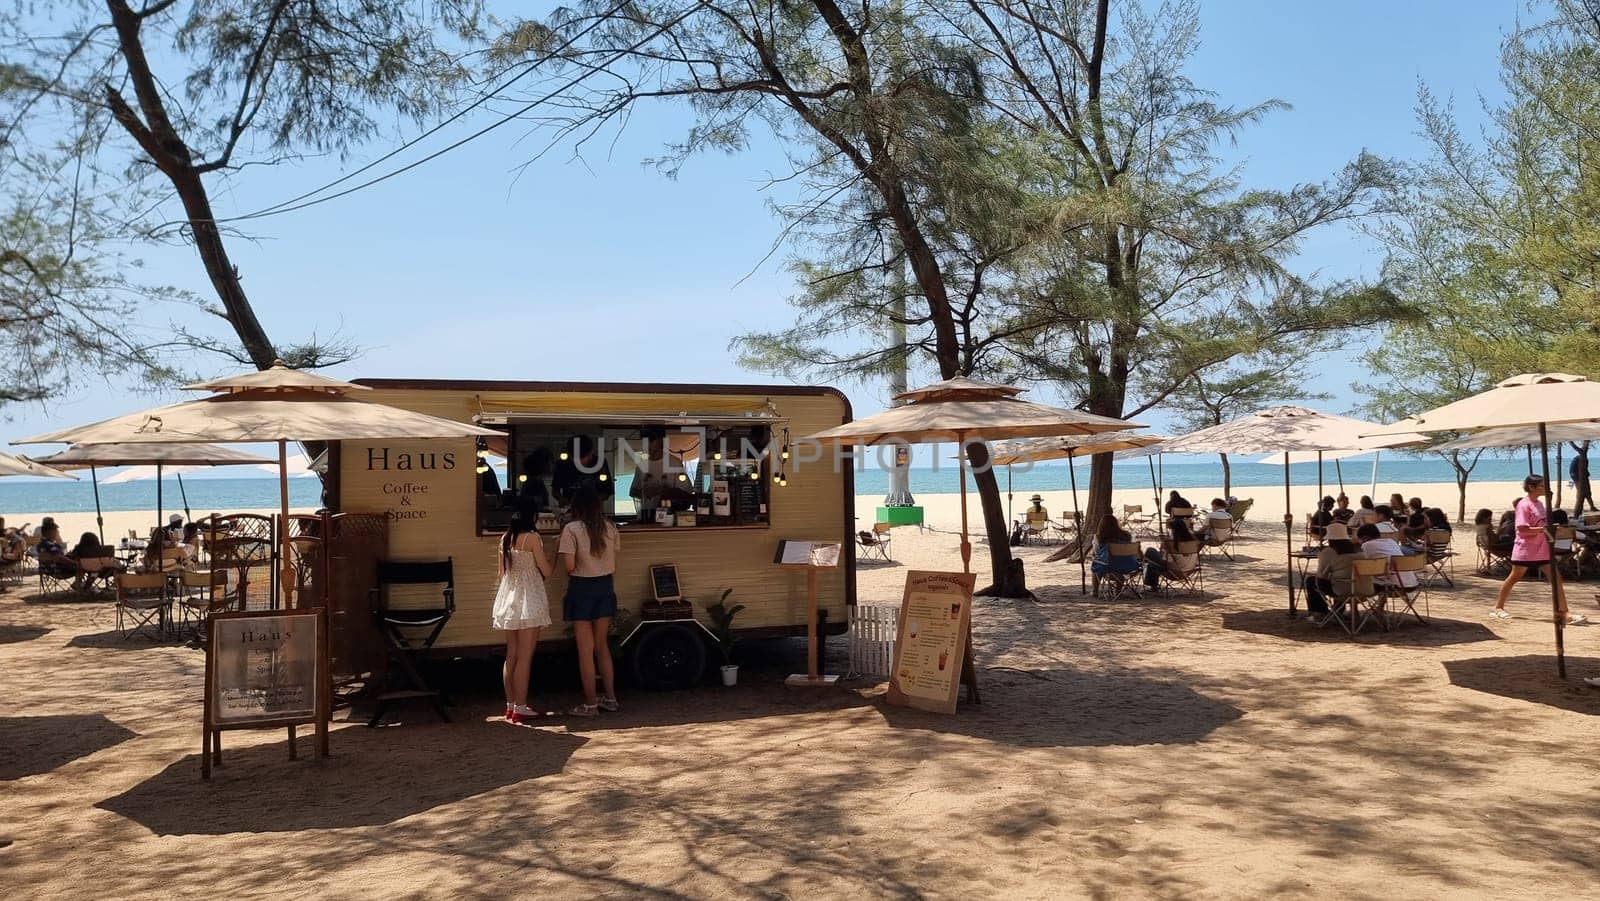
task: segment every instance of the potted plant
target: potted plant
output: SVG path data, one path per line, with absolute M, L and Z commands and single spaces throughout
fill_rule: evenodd
M 727 600 L 734 589 L 730 588 L 724 590 L 716 603 L 707 605 L 706 610 L 711 626 L 711 630 L 716 639 L 723 658 L 721 669 L 724 686 L 735 686 L 737 681 L 738 666 L 732 662 L 732 653 L 737 640 L 732 629 L 733 620 L 738 613 L 745 609 L 745 605 L 739 604 L 728 607 Z

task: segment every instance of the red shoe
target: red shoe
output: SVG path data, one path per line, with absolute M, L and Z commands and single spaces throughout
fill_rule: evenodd
M 508 721 L 512 720 L 515 713 L 513 705 L 508 703 L 503 714 L 503 718 Z
M 505 719 L 509 723 L 515 725 L 522 725 L 524 721 L 522 715 L 513 710 L 507 712 Z

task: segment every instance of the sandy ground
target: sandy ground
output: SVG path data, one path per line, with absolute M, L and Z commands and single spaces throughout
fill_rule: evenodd
M 1020 549 L 1040 602 L 980 599 L 974 621 L 984 701 L 949 718 L 884 706 L 881 683 L 859 679 L 832 690 L 784 689 L 781 677 L 801 665 L 800 642 L 745 643 L 741 684 L 666 695 L 623 693 L 623 713 L 523 730 L 495 722 L 495 675 L 486 668 L 456 667 L 457 721 L 439 724 L 420 711 L 390 729 L 337 723 L 330 762 L 287 761 L 283 732 L 228 733 L 224 768 L 209 785 L 198 780 L 201 654 L 179 646 L 117 641 L 108 603 L 41 602 L 28 587 L 0 596 L 0 664 L 6 699 L 0 727 L 0 885 L 32 898 L 311 894 L 331 898 L 469 896 L 772 897 L 1600 897 L 1600 781 L 1594 767 L 1600 696 L 1577 677 L 1600 675 L 1600 626 L 1566 630 L 1571 680 L 1557 681 L 1543 586 L 1518 589 L 1509 621 L 1486 620 L 1495 582 L 1472 574 L 1470 536 L 1460 535 L 1456 585 L 1430 593 L 1431 623 L 1352 638 L 1284 616 L 1282 533 L 1269 512 L 1242 536 L 1238 561 L 1209 563 L 1204 595 L 1109 602 L 1080 596 L 1076 565 L 1044 562 L 1050 547 Z M 908 568 L 949 569 L 957 560 L 954 534 L 898 529 L 893 563 L 860 567 L 862 602 L 895 601 Z M 550 705 L 575 700 L 570 660 L 551 655 L 536 665 L 535 684 Z M 1600 618 L 1588 583 L 1573 587 L 1574 608 Z M 955 507 L 945 498 L 925 498 L 941 526 Z M 842 669 L 844 641 L 830 643 L 832 669 Z

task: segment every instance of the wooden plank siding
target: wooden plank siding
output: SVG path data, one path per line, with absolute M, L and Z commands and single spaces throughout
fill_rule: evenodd
M 650 594 L 648 567 L 656 563 L 676 563 L 684 595 L 694 601 L 697 612 L 727 588 L 735 589 L 729 602 L 747 605 L 736 621 L 743 631 L 805 631 L 805 574 L 772 565 L 779 539 L 844 541 L 841 567 L 820 574 L 820 598 L 832 630 L 845 624 L 853 541 L 853 510 L 849 473 L 837 471 L 830 456 L 819 463 L 787 465 L 788 485 L 769 484 L 770 527 L 623 528 L 616 580 L 620 605 L 636 613 Z M 450 648 L 503 645 L 503 634 L 490 629 L 490 615 L 497 582 L 496 557 L 499 535 L 478 535 L 474 443 L 472 439 L 386 442 L 343 441 L 337 453 L 336 505 L 343 512 L 380 512 L 390 514 L 390 556 L 395 559 L 454 559 L 457 611 L 436 646 Z M 838 425 L 850 418 L 849 402 L 836 390 L 820 388 L 717 386 L 587 386 L 564 383 L 540 390 L 539 384 L 383 381 L 365 380 L 372 401 L 466 422 L 479 412 L 509 411 L 570 412 L 579 421 L 584 414 L 631 413 L 647 414 L 735 412 L 763 407 L 770 401 L 796 438 Z M 542 637 L 565 640 L 571 632 L 560 618 L 566 575 L 559 573 L 548 582 L 554 625 Z M 555 536 L 545 536 L 546 553 L 555 561 Z

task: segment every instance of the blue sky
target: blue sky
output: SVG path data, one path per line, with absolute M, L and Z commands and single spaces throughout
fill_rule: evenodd
M 760 187 L 767 176 L 787 171 L 775 146 L 764 141 L 741 155 L 696 157 L 671 181 L 642 163 L 681 134 L 688 117 L 681 109 L 661 108 L 641 113 L 613 146 L 595 145 L 581 164 L 559 151 L 514 175 L 535 142 L 512 125 L 406 175 L 334 202 L 252 223 L 251 240 L 234 239 L 231 251 L 268 332 L 282 342 L 339 328 L 365 348 L 364 356 L 334 374 L 356 376 L 735 382 L 772 381 L 770 376 L 740 370 L 725 347 L 734 334 L 786 324 L 792 283 L 779 255 L 761 264 L 780 228 Z M 1422 156 L 1413 114 L 1419 80 L 1455 100 L 1469 122 L 1477 118 L 1479 92 L 1497 96 L 1497 46 L 1523 7 L 1522 0 L 1306 3 L 1212 0 L 1202 6 L 1203 47 L 1191 70 L 1195 81 L 1234 105 L 1278 97 L 1294 107 L 1249 130 L 1225 153 L 1243 160 L 1251 184 L 1277 187 L 1327 177 L 1363 149 L 1399 159 Z M 85 374 L 49 409 L 13 407 L 5 430 L 15 437 L 174 400 L 174 396 Z M 253 210 L 304 192 L 383 152 L 388 145 L 360 149 L 348 160 L 323 159 L 246 171 L 214 199 L 222 215 Z M 1334 277 L 1373 277 L 1381 260 L 1378 250 L 1354 232 L 1330 229 L 1305 245 L 1301 266 Z M 150 278 L 209 293 L 200 263 L 189 248 L 173 247 L 143 254 Z M 1341 395 L 1326 407 L 1347 410 L 1354 364 L 1330 359 L 1316 387 Z M 860 416 L 881 408 L 887 399 L 883 385 L 845 385 Z M 452 139 L 487 123 L 485 118 L 459 125 Z

